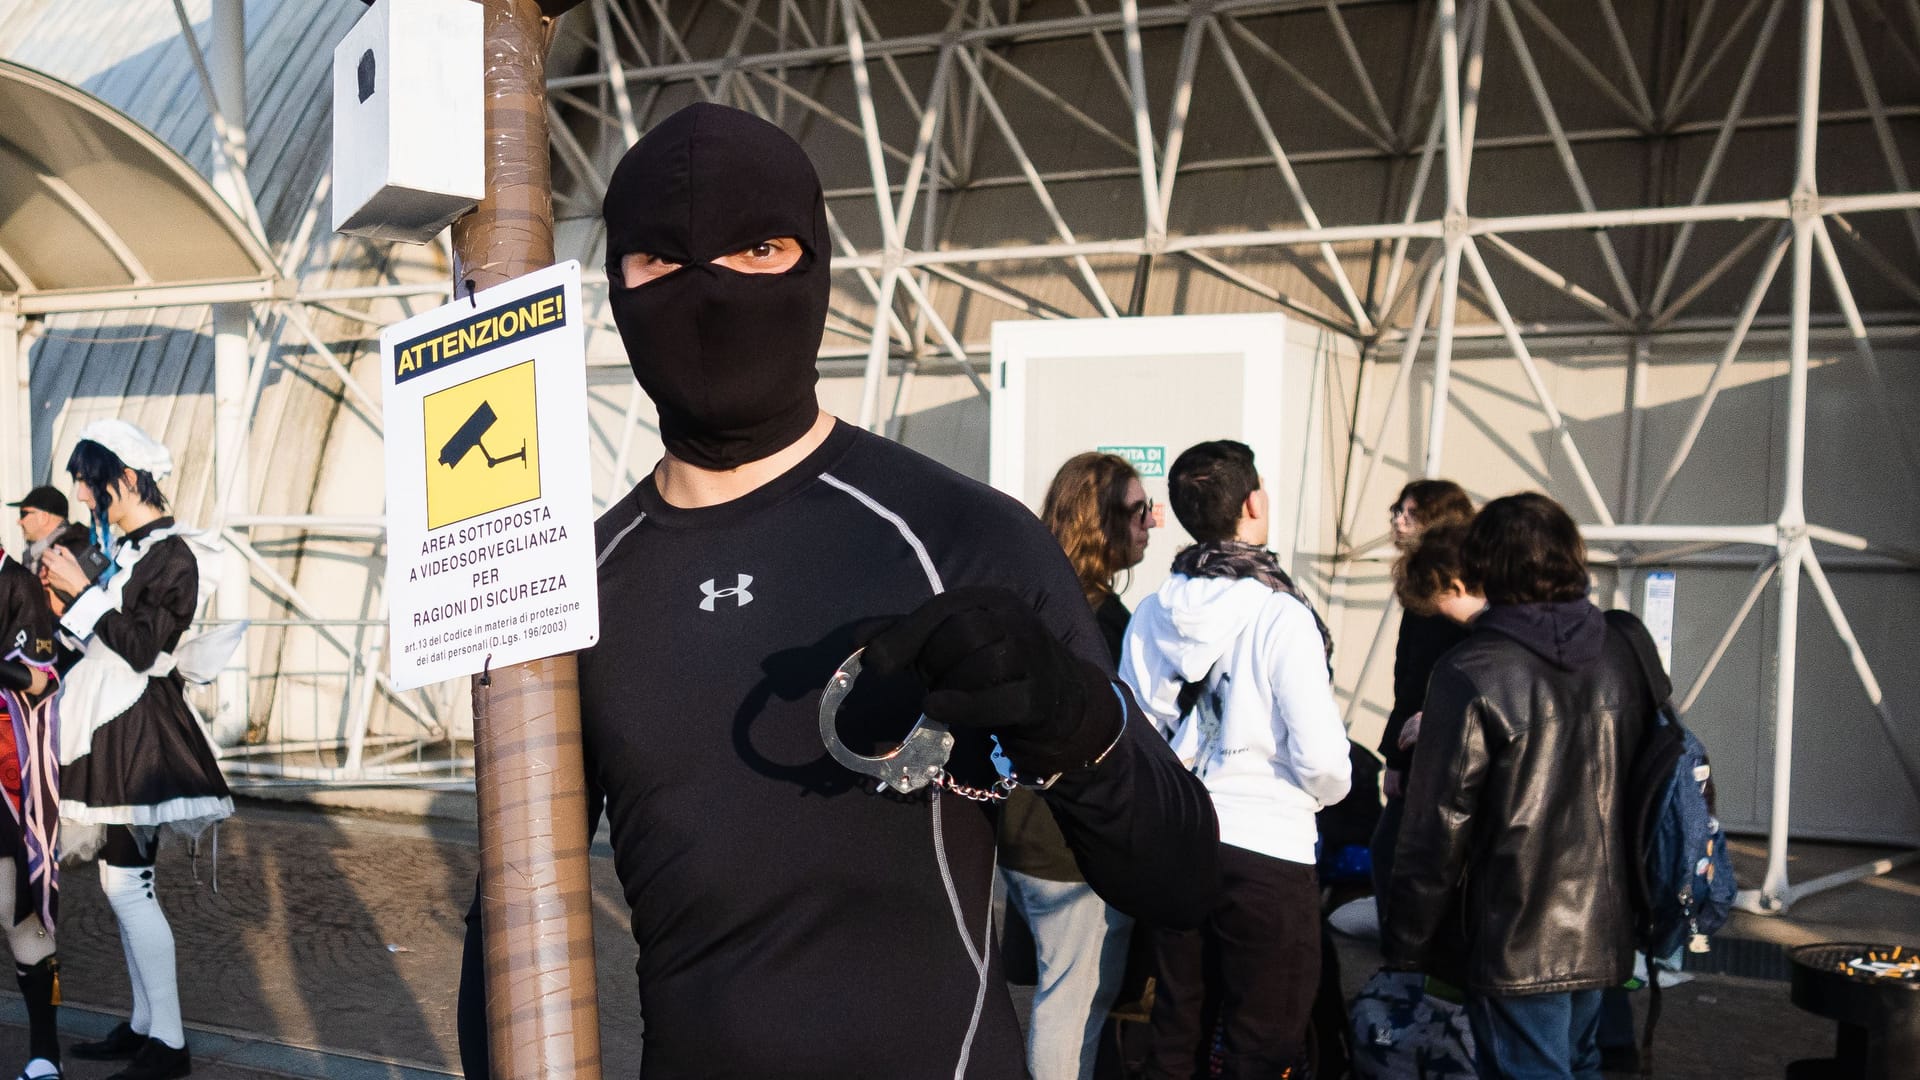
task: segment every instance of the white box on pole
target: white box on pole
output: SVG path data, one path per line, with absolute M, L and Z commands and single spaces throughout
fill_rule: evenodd
M 579 263 L 569 260 L 388 327 L 381 334 L 387 479 L 387 586 L 391 674 L 402 690 L 579 649 L 598 641 L 598 612 L 586 392 L 584 330 Z
M 381 240 L 426 243 L 484 196 L 484 105 L 482 71 L 483 8 L 472 0 L 377 0 L 334 49 L 332 223 L 336 231 Z

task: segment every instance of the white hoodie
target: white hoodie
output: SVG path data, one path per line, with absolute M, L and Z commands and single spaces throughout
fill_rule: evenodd
M 1193 578 L 1175 574 L 1138 606 L 1128 629 L 1119 673 L 1185 764 L 1203 780 L 1213 799 L 1224 843 L 1288 861 L 1313 864 L 1317 837 L 1315 812 L 1347 795 L 1350 784 L 1348 741 L 1329 683 L 1323 642 L 1310 611 L 1300 601 L 1253 579 Z M 1206 682 L 1203 701 L 1182 717 L 1175 702 L 1183 683 Z

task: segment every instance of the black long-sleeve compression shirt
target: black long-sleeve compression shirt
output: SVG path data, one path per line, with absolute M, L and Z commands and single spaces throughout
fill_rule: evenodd
M 1023 1078 L 1021 1041 L 989 928 L 995 833 L 992 807 L 929 789 L 907 796 L 884 793 L 826 756 L 816 714 L 827 677 L 854 650 L 857 628 L 909 612 L 938 592 L 966 585 L 1001 585 L 1028 599 L 1061 641 L 1110 672 L 1113 665 L 1062 551 L 1035 518 L 1016 502 L 897 445 L 842 424 L 801 465 L 739 500 L 693 511 L 665 505 L 649 479 L 609 510 L 599 524 L 602 637 L 579 663 L 589 779 L 603 792 L 618 873 L 633 912 L 648 1080 L 699 1077 Z M 1214 886 L 1217 826 L 1206 792 L 1181 766 L 1122 691 L 1130 716 L 1119 745 L 1097 767 L 1067 773 L 1044 795 L 1087 879 L 1116 907 L 1162 925 L 1190 925 L 1202 914 Z M 898 742 L 917 714 L 912 687 L 861 682 L 842 712 L 842 738 L 867 754 Z M 949 768 L 960 780 L 984 787 L 994 776 L 986 738 L 959 732 Z

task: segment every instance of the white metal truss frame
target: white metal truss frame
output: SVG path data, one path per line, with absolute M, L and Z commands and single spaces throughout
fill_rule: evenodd
M 1682 702 L 1693 705 L 1765 588 L 1778 588 L 1772 808 L 1767 879 L 1743 898 L 1751 909 L 1775 910 L 1842 877 L 1793 886 L 1786 875 L 1800 580 L 1811 582 L 1916 793 L 1920 772 L 1893 737 L 1898 723 L 1827 579 L 1815 543 L 1905 570 L 1920 568 L 1920 556 L 1806 521 L 1804 497 L 1808 340 L 1828 329 L 1850 338 L 1903 464 L 1920 479 L 1920 452 L 1891 415 L 1868 327 L 1914 314 L 1860 312 L 1831 234 L 1917 303 L 1920 289 L 1900 256 L 1879 251 L 1849 221 L 1867 213 L 1901 213 L 1920 253 L 1920 194 L 1912 190 L 1891 125 L 1920 111 L 1879 98 L 1851 0 L 1801 0 L 1797 106 L 1792 115 L 1748 116 L 1748 103 L 1774 37 L 1793 25 L 1787 0 L 1738 5 L 1721 34 L 1690 34 L 1671 77 L 1658 87 L 1639 69 L 1613 0 L 1596 0 L 1605 40 L 1580 46 L 1537 0 L 1442 0 L 1420 19 L 1401 116 L 1392 117 L 1344 15 L 1375 0 L 1192 0 L 1188 3 L 1076 2 L 1077 15 L 1030 19 L 1017 0 L 943 0 L 947 21 L 939 31 L 885 35 L 876 27 L 871 0 L 591 0 L 579 17 L 598 69 L 551 77 L 560 117 L 597 131 L 560 155 L 583 190 L 597 183 L 589 147 L 624 149 L 645 125 L 667 86 L 691 82 L 700 94 L 791 123 L 798 115 L 860 136 L 868 185 L 828 193 L 843 216 L 851 196 L 871 201 L 878 247 L 858 251 L 836 219 L 836 270 L 854 271 L 878 311 L 867 331 L 859 422 L 880 431 L 897 420 L 915 371 L 940 354 L 978 380 L 979 348 L 955 337 L 953 315 L 929 299 L 934 279 L 1043 318 L 1062 315 L 972 271 L 977 264 L 1054 264 L 1068 273 L 1100 316 L 1137 312 L 1154 261 L 1176 255 L 1278 306 L 1354 337 L 1366 358 L 1399 357 L 1386 409 L 1368 413 L 1375 364 L 1363 361 L 1357 415 L 1379 416 L 1379 430 L 1353 433 L 1336 580 L 1376 546 L 1355 538 L 1360 498 L 1380 461 L 1386 420 L 1408 398 L 1416 365 L 1431 361 L 1433 382 L 1422 473 L 1441 472 L 1454 354 L 1463 337 L 1497 336 L 1513 356 L 1582 495 L 1577 511 L 1600 559 L 1628 568 L 1668 560 L 1740 558 L 1758 567 L 1752 591 Z M 1742 526 L 1655 523 L 1733 364 L 1750 337 L 1783 321 L 1789 348 L 1784 484 L 1775 520 Z M 1528 345 L 1563 333 L 1619 341 L 1630 379 L 1624 491 L 1602 492 Z M 1648 495 L 1640 492 L 1639 384 L 1655 343 L 1708 329 L 1727 336 L 1679 447 Z M 1686 204 L 1599 207 L 1574 148 L 1618 139 L 1710 133 L 1713 142 Z M 1174 235 L 1167 226 L 1182 176 L 1265 167 L 1279 174 L 1296 227 Z M 1576 209 L 1527 215 L 1468 211 L 1474 151 L 1523 146 L 1550 148 Z M 1296 177 L 1301 164 L 1390 159 L 1405 213 L 1370 223 L 1323 224 Z M 1043 241 L 980 248 L 953 245 L 937 213 L 958 191 L 1026 187 L 1053 233 Z M 1108 78 L 1093 81 L 1127 107 L 1132 130 L 1116 130 L 1007 55 L 1014 45 L 1088 40 Z M 1795 181 L 1775 198 L 1712 202 L 1731 142 L 1743 131 L 1794 129 Z M 1258 157 L 1195 162 L 1184 155 L 1196 78 L 1226 79 L 1265 151 Z M 1360 141 L 1353 149 L 1288 153 L 1248 75 L 1249 62 L 1272 68 Z M 1894 185 L 1873 194 L 1822 196 L 1813 181 L 1821 124 L 1869 123 Z M 1136 176 L 1143 208 L 1135 235 L 1091 240 L 1075 236 L 1053 194 L 1064 183 Z M 1021 109 L 1044 108 L 1132 160 L 1128 165 L 1044 172 L 1023 143 L 1021 118 L 1006 103 L 1011 85 L 1022 90 Z M 1316 12 L 1328 18 L 1349 82 L 1320 85 L 1249 22 L 1268 15 Z M 1484 58 L 1497 47 L 1517 66 L 1542 133 L 1478 136 Z M 1514 243 L 1521 234 L 1588 231 L 1609 288 L 1597 293 Z M 1486 253 L 1595 316 L 1590 322 L 1519 319 L 1510 309 Z M 1327 296 L 1289 296 L 1233 266 L 1234 256 L 1255 249 L 1320 266 Z M 1541 64 L 1562 65 L 1617 112 L 1617 123 L 1576 129 L 1564 124 Z M 1818 92 L 1829 7 L 1865 108 L 1822 111 Z M 1165 116 L 1154 116 L 1143 61 L 1145 31 L 1179 32 L 1180 50 Z M 1706 222 L 1750 222 L 1705 272 L 1681 285 L 1682 261 Z M 1621 229 L 1671 229 L 1663 257 L 1637 281 L 1614 243 Z M 1750 263 L 1759 251 L 1761 267 L 1741 309 L 1726 316 L 1698 311 L 1696 301 Z M 1335 245 L 1382 244 L 1385 287 L 1363 298 Z M 1745 59 L 1720 120 L 1683 120 L 1714 72 Z M 1138 259 L 1133 298 L 1109 295 L 1090 259 Z M 1783 263 L 1791 268 L 1792 302 L 1785 320 L 1760 315 L 1769 285 Z M 1010 154 L 1018 175 L 976 175 L 980 141 L 992 137 Z M 853 109 L 837 113 L 818 91 L 829 71 L 851 73 Z M 876 83 L 891 85 L 913 121 L 882 128 Z M 1891 27 L 1901 56 L 1919 65 L 1920 13 Z M 1837 300 L 1837 313 L 1811 310 L 1815 256 Z M 695 55 L 696 30 L 728 44 L 724 55 Z M 1445 189 L 1438 216 L 1423 212 L 1434 170 Z M 1491 326 L 1460 319 L 1463 295 L 1492 317 Z M 913 83 L 901 63 L 911 56 L 928 75 Z M 1705 0 L 1694 22 L 1710 25 L 1716 0 Z M 891 416 L 882 414 L 887 379 L 895 378 Z
M 884 430 L 908 407 L 913 373 L 950 363 L 985 394 L 980 347 L 957 336 L 955 314 L 934 302 L 936 281 L 1043 319 L 1069 314 L 975 270 L 979 264 L 1060 265 L 1102 316 L 1138 312 L 1156 262 L 1183 259 L 1285 310 L 1352 335 L 1363 351 L 1355 417 L 1381 416 L 1379 430 L 1353 433 L 1340 517 L 1336 588 L 1377 545 L 1356 537 L 1360 498 L 1381 460 L 1386 418 L 1410 398 L 1414 368 L 1431 361 L 1434 382 L 1422 472 L 1440 472 L 1456 343 L 1495 335 L 1509 348 L 1582 492 L 1579 514 L 1599 557 L 1626 568 L 1669 560 L 1724 560 L 1734 551 L 1757 569 L 1749 593 L 1681 705 L 1696 702 L 1742 624 L 1769 587 L 1778 589 L 1772 815 L 1766 881 L 1743 902 L 1770 911 L 1849 875 L 1793 885 L 1786 874 L 1800 580 L 1812 583 L 1911 782 L 1920 777 L 1893 737 L 1898 723 L 1822 569 L 1846 557 L 1912 570 L 1920 555 L 1806 521 L 1804 497 L 1808 340 L 1826 332 L 1846 334 L 1874 387 L 1883 385 L 1868 326 L 1920 321 L 1920 292 L 1906 255 L 1884 252 L 1855 227 L 1861 214 L 1900 213 L 1920 252 L 1920 194 L 1911 189 L 1891 126 L 1920 112 L 1880 99 L 1860 36 L 1861 9 L 1889 23 L 1894 52 L 1919 67 L 1920 5 L 1885 13 L 1869 0 L 1799 0 L 1798 98 L 1791 115 L 1746 114 L 1770 39 L 1792 25 L 1788 0 L 1738 5 L 1723 33 L 1690 35 L 1671 78 L 1658 87 L 1638 68 L 1612 0 L 1595 0 L 1606 40 L 1583 49 L 1536 0 L 1445 0 L 1419 7 L 1402 105 L 1391 111 L 1346 22 L 1351 11 L 1394 0 L 1228 0 L 1075 2 L 1077 15 L 1032 19 L 1017 0 L 939 0 L 948 16 L 938 32 L 883 34 L 870 0 L 590 0 L 559 24 L 584 50 L 594 70 L 550 78 L 559 206 L 595 206 L 610 156 L 636 139 L 674 83 L 787 123 L 825 123 L 859 136 L 868 169 L 866 187 L 829 193 L 844 214 L 848 195 L 870 201 L 879 246 L 861 251 L 835 219 L 836 270 L 850 272 L 876 306 L 868 324 L 838 316 L 822 358 L 857 358 L 863 379 L 860 422 Z M 1775 520 L 1740 526 L 1654 523 L 1744 342 L 1779 325 L 1790 343 L 1784 484 Z M 124 292 L 72 301 L 72 310 L 250 303 L 244 386 L 220 399 L 251 423 L 264 375 L 290 330 L 339 383 L 343 406 L 378 415 L 311 322 L 307 309 L 377 326 L 354 301 L 447 292 L 441 284 L 310 290 L 297 283 L 318 210 L 311 207 L 274 283 Z M 1630 424 L 1622 492 L 1601 492 L 1528 344 L 1563 334 L 1619 341 L 1628 375 Z M 1709 330 L 1729 335 L 1679 448 L 1650 494 L 1642 496 L 1636 393 L 1653 345 Z M 1710 133 L 1714 144 L 1687 204 L 1599 208 L 1574 150 L 1612 141 Z M 1174 234 L 1168 224 L 1180 178 L 1214 171 L 1274 170 L 1296 227 Z M 1469 213 L 1474 151 L 1520 147 L 1550 149 L 1579 209 L 1539 214 Z M 973 248 L 954 246 L 941 213 L 964 190 L 1026 187 L 1052 227 L 1046 241 Z M 1364 223 L 1323 224 L 1296 176 L 1307 163 L 1384 160 L 1402 212 Z M 1118 131 L 1006 54 L 1015 46 L 1064 41 L 1089 42 L 1132 126 Z M 1744 131 L 1794 129 L 1796 179 L 1778 198 L 1711 202 L 1729 143 Z M 244 173 L 244 108 L 222 108 L 220 78 L 244 34 L 233 17 L 215 18 L 208 58 L 193 55 L 215 122 L 215 159 L 241 213 L 257 223 Z M 247 582 L 319 622 L 324 616 L 247 541 L 253 527 L 378 533 L 377 522 L 299 515 L 264 518 L 229 500 L 218 523 L 247 564 Z M 1822 124 L 1870 124 L 1894 185 L 1882 192 L 1828 197 L 1813 182 Z M 1250 158 L 1193 159 L 1185 147 L 1196 79 L 1227 79 L 1263 150 Z M 1141 217 L 1134 235 L 1088 241 L 1073 234 L 1052 193 L 1065 183 L 1130 177 L 1141 187 Z M 1271 68 L 1360 142 L 1352 148 L 1289 152 L 1248 76 L 1249 63 Z M 1045 172 L 1022 144 L 1022 121 L 1034 100 L 1126 157 L 1112 166 Z M 1349 82 L 1322 86 L 1254 26 L 1263 15 L 1323 14 Z M 1541 132 L 1478 135 L 1484 57 L 1497 47 L 1517 63 Z M 1596 292 L 1516 245 L 1515 236 L 1589 231 L 1609 287 Z M 1486 252 L 1592 315 L 1587 322 L 1516 317 Z M 1618 113 L 1610 124 L 1566 125 L 1541 71 L 1542 62 L 1563 65 Z M 1822 110 L 1818 93 L 1828 6 L 1865 107 Z M 1833 234 L 1915 305 L 1897 312 L 1860 312 L 1836 250 Z M 1317 270 L 1325 296 L 1289 296 L 1233 265 L 1246 251 L 1264 251 Z M 14 353 L 23 384 L 0 383 L 0 407 L 24 403 L 25 342 L 49 307 L 0 311 L 0 363 Z M 1665 260 L 1637 283 L 1613 245 L 1618 229 L 1672 228 Z M 1676 296 L 1682 257 L 1704 222 L 1752 223 Z M 1146 78 L 1145 33 L 1179 36 L 1179 57 L 1165 115 L 1155 115 Z M 1735 42 L 1752 43 L 1721 119 L 1683 119 L 1715 71 L 1739 59 Z M 1748 301 L 1730 318 L 1697 310 L 1697 300 L 1764 251 Z M 1377 244 L 1385 287 L 1361 294 L 1340 245 Z M 379 780 L 381 764 L 363 754 L 369 699 L 357 704 L 351 767 L 325 779 Z M 1137 259 L 1132 297 L 1109 295 L 1091 260 Z M 1792 302 L 1785 320 L 1759 313 L 1769 284 L 1783 264 L 1791 268 Z M 820 90 L 836 68 L 852 73 L 854 112 L 838 112 Z M 977 171 L 983 139 L 997 140 L 1019 167 L 1014 176 Z M 694 55 L 695 23 L 734 19 L 715 55 Z M 615 457 L 616 482 L 628 475 L 639 397 L 635 387 Z M 1370 412 L 1379 359 L 1398 358 L 1385 410 Z M 876 98 L 896 93 L 914 122 L 883 130 Z M 1811 310 L 1815 256 L 1836 297 L 1837 312 Z M 217 491 L 231 491 L 242 463 L 224 437 Z M 1894 425 L 1887 435 L 1910 470 L 1920 461 L 1908 432 Z M 377 658 L 377 642 L 337 641 L 357 665 Z M 1491 325 L 1461 319 L 1463 296 L 1493 316 Z M 1425 212 L 1435 170 L 1445 191 L 1438 217 Z M 1365 666 L 1370 669 L 1392 621 L 1385 618 Z M 1695 23 L 1710 24 L 1716 0 L 1703 0 Z M 432 701 L 416 707 L 426 725 L 439 723 Z M 1010 84 L 1023 92 L 1021 112 L 1007 107 Z

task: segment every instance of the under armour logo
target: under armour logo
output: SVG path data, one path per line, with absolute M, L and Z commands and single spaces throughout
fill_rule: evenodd
M 725 589 L 717 589 L 715 579 L 709 579 L 701 584 L 705 597 L 700 605 L 702 610 L 711 612 L 716 610 L 716 601 L 723 597 L 736 597 L 738 606 L 743 607 L 753 601 L 753 595 L 747 590 L 754 580 L 751 575 L 737 574 L 737 586 Z

